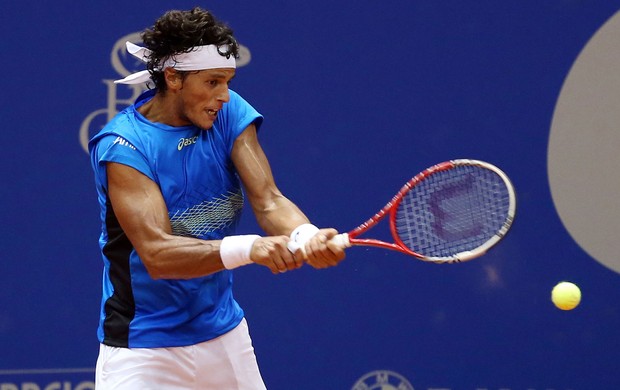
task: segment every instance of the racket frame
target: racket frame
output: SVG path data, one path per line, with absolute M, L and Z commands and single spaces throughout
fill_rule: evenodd
M 506 174 L 494 165 L 482 161 L 469 159 L 456 159 L 447 161 L 431 166 L 410 179 L 382 209 L 366 221 L 351 231 L 340 235 L 338 239 L 345 247 L 356 246 L 368 246 L 389 249 L 413 256 L 421 260 L 438 263 L 448 263 L 468 261 L 483 255 L 504 237 L 513 223 L 516 210 L 516 197 L 514 187 Z M 496 234 L 484 243 L 476 248 L 469 251 L 465 251 L 445 257 L 430 257 L 413 251 L 406 246 L 400 238 L 396 230 L 396 212 L 404 196 L 413 188 L 429 176 L 440 172 L 458 167 L 459 166 L 479 166 L 492 171 L 502 179 L 508 191 L 509 197 L 509 203 L 507 216 L 502 226 Z M 362 234 L 372 228 L 388 215 L 390 231 L 395 242 L 390 243 L 370 238 L 357 238 Z

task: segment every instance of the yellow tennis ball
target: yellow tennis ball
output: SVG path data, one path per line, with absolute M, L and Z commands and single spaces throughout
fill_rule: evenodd
M 578 286 L 570 282 L 565 281 L 559 283 L 552 289 L 551 298 L 552 301 L 556 307 L 562 310 L 571 310 L 578 306 L 581 300 L 581 292 Z

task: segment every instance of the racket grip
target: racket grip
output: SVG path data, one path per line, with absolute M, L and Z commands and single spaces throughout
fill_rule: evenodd
M 347 233 L 344 233 L 336 235 L 330 241 L 334 243 L 343 249 L 351 247 L 352 245 L 350 242 L 349 237 Z M 291 253 L 295 253 L 297 250 L 301 250 L 303 255 L 303 259 L 307 259 L 307 257 L 304 246 L 294 241 L 289 241 L 287 245 L 288 248 Z
M 292 253 L 294 254 L 297 250 L 301 250 L 304 259 L 308 259 L 307 258 L 306 252 L 304 246 L 294 241 L 289 241 L 287 245 L 288 250 Z
M 351 247 L 352 245 L 350 242 L 349 237 L 347 233 L 342 233 L 333 237 L 331 240 L 333 242 L 339 246 L 343 249 L 345 249 Z

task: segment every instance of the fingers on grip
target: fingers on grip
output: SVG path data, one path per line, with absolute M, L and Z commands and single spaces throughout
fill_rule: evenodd
M 287 243 L 288 250 L 293 254 L 300 250 L 302 251 L 303 257 L 305 259 L 307 259 L 307 257 L 304 246 L 301 244 L 291 240 Z

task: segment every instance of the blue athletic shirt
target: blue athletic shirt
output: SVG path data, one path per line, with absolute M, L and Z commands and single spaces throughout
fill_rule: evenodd
M 100 342 L 109 346 L 154 348 L 191 345 L 218 337 L 236 327 L 245 315 L 232 295 L 232 272 L 225 270 L 208 276 L 185 280 L 155 280 L 150 277 L 143 263 L 120 226 L 110 202 L 107 189 L 106 162 L 123 163 L 137 170 L 155 182 L 160 188 L 167 206 L 173 234 L 204 239 L 220 239 L 233 233 L 239 220 L 243 202 L 241 186 L 230 157 L 234 141 L 252 122 L 259 128 L 263 118 L 256 110 L 234 91 L 230 90 L 230 99 L 219 112 L 212 128 L 205 131 L 194 126 L 174 127 L 149 121 L 136 109 L 152 98 L 156 91 L 152 90 L 142 94 L 135 103 L 118 114 L 90 141 L 89 147 L 101 211 L 102 231 L 99 242 L 104 264 L 103 289 L 98 336 Z

